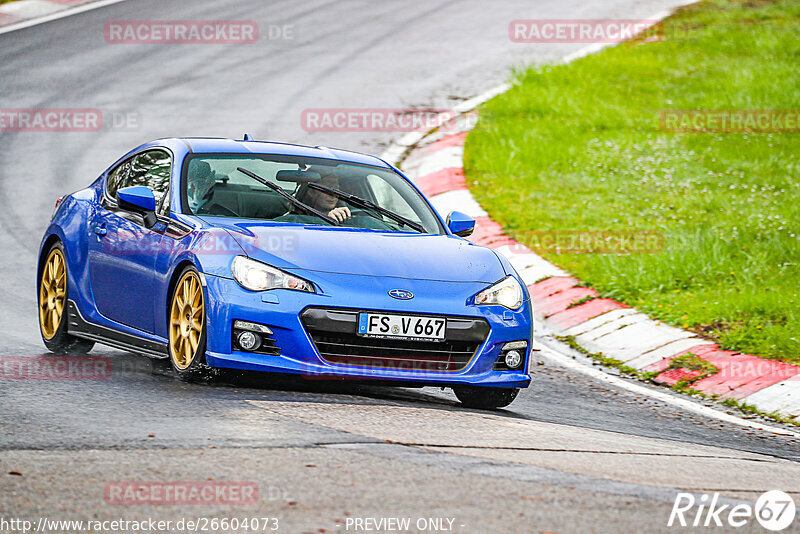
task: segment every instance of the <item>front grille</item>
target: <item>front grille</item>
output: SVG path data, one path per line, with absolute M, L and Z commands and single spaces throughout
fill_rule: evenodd
M 448 324 L 445 340 L 440 342 L 420 340 L 399 340 L 363 337 L 356 334 L 358 310 L 327 310 L 312 308 L 303 313 L 302 317 L 304 325 L 320 355 L 326 362 L 337 365 L 353 365 L 380 368 L 408 372 L 457 371 L 465 368 L 488 334 L 489 328 L 488 323 L 481 319 L 447 317 Z

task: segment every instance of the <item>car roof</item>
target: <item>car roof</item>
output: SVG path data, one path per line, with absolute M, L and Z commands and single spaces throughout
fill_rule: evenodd
M 388 164 L 378 157 L 351 151 L 318 146 L 314 147 L 294 144 L 253 140 L 246 141 L 221 138 L 183 137 L 179 138 L 162 139 L 158 141 L 176 141 L 184 143 L 188 146 L 191 153 L 260 154 L 297 156 L 320 158 L 381 167 L 390 168 Z

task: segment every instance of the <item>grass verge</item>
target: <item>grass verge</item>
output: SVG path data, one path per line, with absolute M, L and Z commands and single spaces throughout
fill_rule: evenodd
M 663 39 L 631 41 L 565 65 L 536 67 L 517 73 L 514 88 L 483 106 L 478 124 L 467 138 L 465 154 L 466 180 L 479 203 L 516 239 L 535 249 L 537 238 L 530 231 L 577 232 L 641 231 L 659 233 L 664 239 L 661 251 L 647 254 L 542 254 L 609 297 L 619 299 L 665 322 L 693 330 L 720 343 L 723 348 L 800 364 L 800 133 L 668 133 L 660 128 L 659 116 L 663 110 L 800 110 L 800 2 L 711 0 L 683 8 L 664 22 Z

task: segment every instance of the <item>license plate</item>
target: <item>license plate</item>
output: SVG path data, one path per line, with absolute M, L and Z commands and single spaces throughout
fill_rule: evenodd
M 446 324 L 445 318 L 370 313 L 359 313 L 358 334 L 366 337 L 412 339 L 420 339 L 440 341 L 445 340 Z

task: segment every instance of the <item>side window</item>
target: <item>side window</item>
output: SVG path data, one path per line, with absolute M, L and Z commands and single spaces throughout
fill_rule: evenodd
M 171 157 L 167 152 L 160 150 L 151 150 L 139 154 L 134 160 L 131 168 L 130 177 L 130 185 L 143 185 L 149 187 L 154 193 L 157 209 L 160 214 L 164 214 L 168 205 L 167 201 L 168 197 L 167 193 L 170 185 L 171 169 Z
M 110 173 L 107 180 L 107 193 L 116 200 L 117 191 L 121 188 L 140 185 L 148 186 L 153 192 L 156 200 L 157 210 L 160 214 L 164 214 L 169 206 L 167 201 L 171 175 L 171 156 L 163 150 L 149 150 L 126 160 Z
M 110 197 L 116 200 L 118 189 L 129 186 L 127 182 L 130 171 L 133 158 L 129 158 L 119 165 L 109 173 L 107 180 L 107 192 Z

